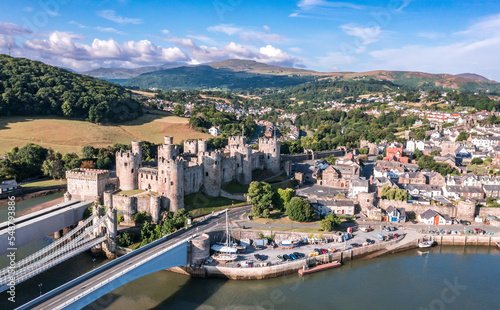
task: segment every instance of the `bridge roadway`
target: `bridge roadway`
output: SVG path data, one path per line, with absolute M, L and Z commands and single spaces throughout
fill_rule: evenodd
M 225 225 L 225 212 L 199 223 L 196 223 L 184 229 L 178 231 L 161 239 L 157 240 L 155 245 L 151 247 L 143 247 L 110 262 L 72 281 L 65 284 L 16 309 L 77 309 L 89 304 L 99 297 L 110 291 L 108 290 L 96 298 L 92 298 L 84 301 L 85 296 L 79 296 L 88 289 L 99 285 L 133 265 L 146 261 L 159 252 L 173 246 L 182 241 L 187 240 L 194 235 L 210 231 L 219 224 Z M 229 209 L 228 214 L 229 219 L 239 219 L 243 213 L 247 212 L 252 208 L 248 206 Z M 72 300 L 77 303 L 73 305 Z M 127 283 L 123 282 L 120 285 Z
M 93 203 L 90 201 L 77 201 L 75 200 L 61 203 L 51 207 L 35 212 L 26 215 L 15 219 L 13 223 L 15 226 L 15 246 L 10 246 L 9 238 L 9 226 L 13 226 L 12 223 L 6 222 L 0 223 L 0 255 L 4 254 L 8 248 L 18 248 L 33 241 L 40 239 L 62 229 L 79 222 L 83 217 L 84 211 Z

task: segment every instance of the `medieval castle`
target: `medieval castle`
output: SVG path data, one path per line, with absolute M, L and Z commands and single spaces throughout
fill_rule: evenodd
M 132 150 L 116 152 L 116 179 L 110 178 L 107 170 L 84 170 L 67 172 L 68 188 L 67 199 L 92 200 L 103 196 L 104 205 L 115 207 L 125 215 L 126 223 L 136 212 L 145 211 L 151 214 L 154 221 L 158 220 L 160 209 L 167 209 L 174 212 L 179 209 L 184 208 L 184 196 L 193 193 L 202 192 L 209 196 L 215 197 L 219 196 L 223 185 L 232 182 L 247 184 L 252 182 L 252 171 L 258 169 L 270 171 L 273 175 L 285 171 L 289 176 L 291 167 L 289 162 L 281 162 L 280 153 L 280 141 L 275 138 L 260 138 L 258 142 L 259 147 L 256 151 L 246 142 L 246 138 L 241 136 L 234 136 L 229 138 L 226 148 L 208 152 L 207 145 L 207 140 L 190 140 L 184 142 L 184 151 L 181 155 L 178 146 L 174 145 L 172 137 L 165 137 L 164 144 L 159 146 L 156 164 L 152 167 L 144 167 L 142 161 L 142 142 L 132 142 Z M 114 184 L 116 188 L 125 191 L 140 189 L 146 191 L 150 195 L 137 197 L 124 196 L 109 190 L 105 192 L 106 184 Z

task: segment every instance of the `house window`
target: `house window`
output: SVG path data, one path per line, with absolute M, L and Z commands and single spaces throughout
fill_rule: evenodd
M 238 163 L 237 165 L 238 169 L 240 166 Z
M 132 168 L 131 173 L 134 173 L 134 169 L 133 170 Z
M 208 177 L 208 172 L 206 172 L 206 176 Z
M 174 182 L 173 181 L 170 182 L 171 184 L 172 187 L 174 184 Z

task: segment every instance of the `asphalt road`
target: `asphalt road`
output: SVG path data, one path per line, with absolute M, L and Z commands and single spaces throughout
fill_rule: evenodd
M 163 242 L 153 247 L 141 251 L 141 249 L 136 250 L 131 253 L 126 255 L 127 258 L 119 262 L 112 261 L 105 265 L 104 270 L 96 275 L 84 278 L 74 283 L 68 288 L 55 294 L 48 293 L 38 302 L 35 305 L 29 304 L 24 305 L 17 309 L 55 309 L 69 300 L 80 294 L 87 289 L 96 285 L 127 268 L 128 266 L 139 262 L 152 255 L 181 241 L 190 237 L 195 234 L 199 234 L 212 229 L 219 225 L 225 225 L 225 213 L 219 215 L 200 223 L 179 231 L 165 238 Z M 246 206 L 244 207 L 229 209 L 228 214 L 229 219 L 238 220 L 242 214 L 249 211 L 251 207 Z

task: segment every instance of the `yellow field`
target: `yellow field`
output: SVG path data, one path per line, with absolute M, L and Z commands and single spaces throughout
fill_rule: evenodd
M 80 154 L 82 146 L 91 145 L 95 147 L 102 147 L 118 143 L 129 144 L 134 140 L 150 141 L 156 143 L 163 143 L 163 136 L 173 136 L 175 144 L 187 139 L 208 138 L 212 136 L 195 130 L 189 127 L 187 118 L 183 118 L 161 114 L 146 114 L 138 119 L 117 125 L 99 125 L 79 120 L 71 120 L 55 117 L 0 117 L 0 156 L 15 146 L 21 147 L 30 142 L 54 149 L 62 153 L 75 152 Z

